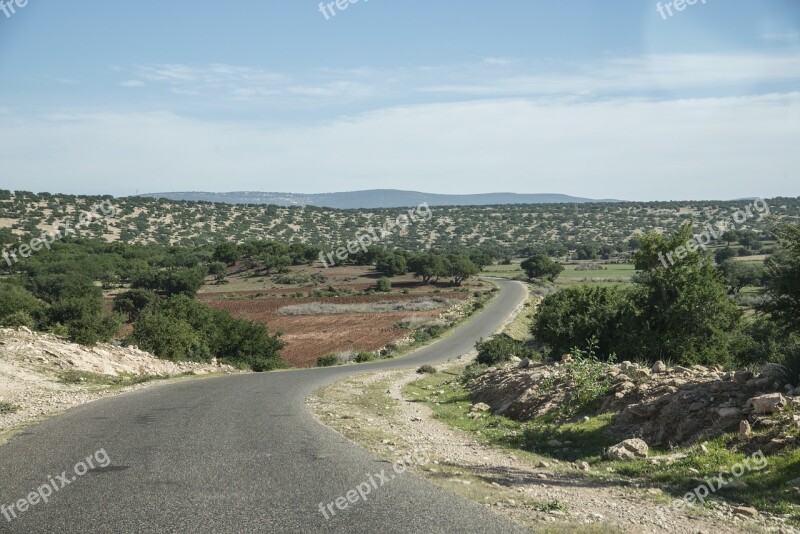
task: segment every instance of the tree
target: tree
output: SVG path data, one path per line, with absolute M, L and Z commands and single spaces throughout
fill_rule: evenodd
M 542 253 L 537 253 L 522 262 L 521 266 L 529 279 L 540 278 L 545 278 L 553 282 L 560 274 L 564 269 L 562 265 L 552 261 L 549 257 Z
M 460 286 L 464 281 L 480 272 L 480 270 L 468 257 L 461 255 L 450 255 L 447 259 L 447 276 L 453 277 L 453 285 Z
M 224 282 L 227 275 L 227 268 L 225 263 L 220 262 L 216 261 L 209 264 L 208 268 L 209 274 L 215 277 L 216 284 L 221 284 Z
M 733 259 L 736 255 L 734 250 L 728 247 L 724 247 L 726 248 L 721 248 L 716 251 L 714 255 L 715 262 L 720 265 L 721 265 L 727 260 Z
M 737 295 L 745 286 L 760 286 L 765 274 L 765 268 L 761 265 L 756 264 L 752 262 L 736 261 L 732 259 L 728 259 L 720 264 L 718 267 L 725 277 L 729 295 Z
M 232 265 L 236 263 L 242 255 L 237 245 L 233 243 L 222 243 L 215 248 L 212 256 L 213 260 L 224 263 L 228 265 Z
M 765 263 L 766 271 L 764 286 L 764 292 L 768 299 L 764 304 L 760 306 L 760 310 L 770 314 L 773 319 L 783 326 L 796 333 L 800 333 L 800 227 L 785 222 L 777 231 L 778 239 L 782 248 L 770 256 Z
M 415 277 L 422 278 L 423 284 L 428 284 L 433 279 L 438 282 L 439 277 L 447 275 L 447 265 L 444 257 L 435 253 L 425 253 L 414 256 L 408 264 Z
M 158 296 L 154 292 L 141 289 L 132 289 L 114 297 L 114 310 L 126 316 L 130 322 L 135 322 L 139 316 L 140 312 L 150 304 L 158 300 Z
M 401 254 L 393 252 L 388 252 L 380 257 L 376 266 L 376 270 L 382 274 L 390 277 L 403 275 L 408 272 L 408 265 L 405 256 Z
M 681 229 L 666 237 L 654 233 L 644 237 L 640 250 L 635 253 L 634 258 L 637 269 L 642 271 L 633 279 L 639 289 L 634 304 L 636 315 L 632 320 L 631 335 L 626 352 L 626 356 L 634 357 L 637 351 L 647 355 L 652 360 L 674 359 L 687 364 L 724 362 L 729 359 L 731 338 L 740 326 L 741 312 L 729 296 L 724 277 L 707 256 L 687 245 L 692 237 L 692 225 L 684 225 Z M 676 250 L 680 250 L 677 261 L 664 267 L 663 260 L 668 254 L 676 254 Z

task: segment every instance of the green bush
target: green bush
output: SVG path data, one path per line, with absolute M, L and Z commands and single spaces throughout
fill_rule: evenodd
M 475 361 L 466 366 L 466 367 L 459 377 L 459 381 L 462 385 L 467 383 L 472 380 L 480 376 L 487 370 L 489 366 Z
M 544 343 L 548 346 L 550 356 L 558 359 L 576 346 L 584 346 L 589 339 L 595 338 L 598 343 L 598 353 L 605 358 L 617 349 L 617 336 L 622 324 L 622 316 L 626 301 L 630 298 L 627 290 L 614 287 L 606 287 L 579 285 L 567 288 L 545 298 L 540 305 L 534 319 L 531 331 L 537 341 Z
M 18 412 L 21 408 L 20 406 L 13 404 L 5 402 L 0 402 L 0 415 L 12 414 Z
M 360 351 L 353 356 L 353 361 L 357 363 L 364 363 L 369 362 L 375 360 L 375 356 L 372 352 L 364 351 Z
M 392 291 L 392 285 L 390 279 L 386 277 L 383 277 L 378 280 L 377 285 L 377 291 L 387 293 Z
M 36 324 L 44 317 L 44 307 L 33 294 L 21 287 L 9 284 L 0 283 L 0 325 L 5 326 L 26 326 L 30 328 L 35 328 Z
M 319 357 L 317 360 L 317 367 L 329 367 L 339 365 L 340 362 L 338 356 L 335 354 L 330 354 Z
M 135 322 L 140 312 L 148 305 L 158 299 L 157 295 L 151 291 L 139 289 L 133 289 L 120 294 L 114 297 L 114 310 L 126 316 L 129 321 Z
M 508 361 L 513 356 L 519 357 L 520 359 L 533 356 L 532 352 L 526 347 L 524 342 L 515 340 L 506 334 L 501 334 L 485 341 L 481 339 L 475 347 L 478 352 L 476 362 L 483 365 L 491 366 Z
M 429 365 L 423 365 L 416 370 L 417 374 L 436 374 L 437 370 L 433 366 Z

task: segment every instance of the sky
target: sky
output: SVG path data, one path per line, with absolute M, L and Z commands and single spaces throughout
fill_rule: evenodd
M 0 188 L 40 192 L 126 195 L 171 191 L 270 191 L 308 193 L 384 188 L 463 194 L 489 192 L 548 193 L 630 200 L 681 200 L 800 196 L 800 0 L 698 0 L 694 2 L 635 0 L 493 0 L 363 0 L 325 4 L 309 0 L 162 0 L 112 1 L 0 0 Z

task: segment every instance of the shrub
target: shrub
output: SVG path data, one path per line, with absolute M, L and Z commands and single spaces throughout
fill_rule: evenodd
M 423 365 L 416 370 L 417 374 L 436 374 L 437 370 L 433 366 L 429 365 Z
M 623 306 L 629 297 L 627 291 L 613 287 L 604 287 L 580 285 L 568 288 L 546 297 L 540 305 L 532 326 L 531 331 L 535 338 L 548 346 L 550 356 L 558 359 L 576 346 L 584 346 L 589 339 L 595 338 L 598 343 L 598 352 L 602 358 L 612 353 L 616 347 L 616 333 L 621 327 Z
M 0 415 L 11 414 L 18 412 L 21 408 L 20 406 L 13 404 L 5 402 L 0 402 Z
M 532 356 L 532 352 L 525 347 L 525 343 L 521 341 L 515 340 L 506 334 L 501 334 L 485 341 L 481 340 L 475 345 L 478 352 L 476 361 L 480 364 L 491 366 L 508 361 L 513 356 L 523 358 Z
M 465 384 L 474 379 L 480 376 L 488 369 L 489 365 L 482 364 L 476 361 L 471 363 L 467 366 L 459 377 L 459 381 L 461 384 Z
M 135 322 L 140 312 L 149 304 L 157 300 L 158 296 L 151 291 L 139 289 L 133 289 L 120 294 L 114 297 L 114 310 L 125 315 L 130 322 Z
M 37 325 L 37 321 L 28 313 L 24 311 L 17 311 L 0 319 L 0 326 L 15 328 L 23 326 L 33 330 Z
M 250 368 L 255 372 L 267 372 L 280 369 L 285 369 L 289 367 L 287 363 L 282 358 L 276 357 L 269 358 L 261 356 L 256 356 L 249 360 Z
M 386 277 L 383 277 L 378 280 L 377 285 L 377 291 L 387 293 L 392 291 L 392 285 L 390 279 Z
M 339 365 L 340 361 L 338 355 L 334 354 L 330 354 L 319 357 L 317 360 L 317 367 L 329 367 Z
M 353 361 L 356 363 L 364 363 L 369 362 L 375 360 L 375 356 L 372 352 L 364 351 L 360 351 L 353 356 Z
M 37 321 L 41 320 L 44 314 L 44 307 L 33 294 L 21 287 L 9 284 L 0 284 L 0 325 L 7 326 L 27 326 L 33 329 Z M 33 326 L 29 324 L 29 320 L 33 322 Z

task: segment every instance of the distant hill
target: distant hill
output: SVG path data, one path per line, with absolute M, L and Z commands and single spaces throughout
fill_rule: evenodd
M 163 198 L 175 201 L 203 201 L 216 203 L 291 206 L 314 206 L 341 209 L 359 209 L 396 208 L 417 206 L 424 202 L 431 206 L 473 206 L 492 205 L 615 202 L 621 202 L 614 200 L 598 200 L 558 194 L 532 194 L 498 193 L 449 195 L 385 189 L 349 192 L 308 194 L 262 192 L 225 192 L 221 193 L 201 192 L 172 192 L 143 194 L 139 196 L 153 198 Z

